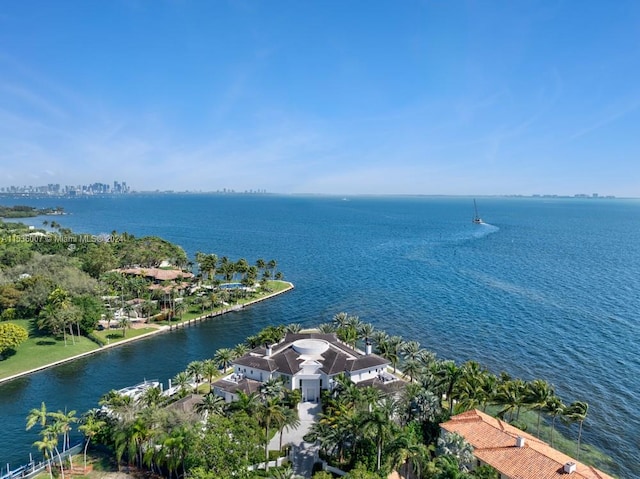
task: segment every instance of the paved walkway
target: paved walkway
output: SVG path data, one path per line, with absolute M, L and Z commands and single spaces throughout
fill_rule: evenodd
M 317 458 L 318 449 L 317 445 L 305 442 L 303 438 L 307 433 L 321 411 L 320 403 L 304 402 L 298 405 L 298 410 L 300 421 L 300 425 L 297 429 L 285 430 L 283 433 L 282 441 L 283 447 L 288 444 L 292 445 L 293 464 L 293 470 L 295 474 L 307 478 L 311 478 L 313 465 Z M 278 450 L 280 442 L 280 434 L 278 433 L 272 439 L 269 445 L 269 449 Z

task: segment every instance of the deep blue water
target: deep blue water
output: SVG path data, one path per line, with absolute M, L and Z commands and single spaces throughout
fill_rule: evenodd
M 154 195 L 79 199 L 13 200 L 14 205 L 64 206 L 69 215 L 52 218 L 75 231 L 95 234 L 126 231 L 138 235 L 157 235 L 182 245 L 192 258 L 197 250 L 234 258 L 277 260 L 279 270 L 297 287 L 292 292 L 221 319 L 124 347 L 0 386 L 0 414 L 5 426 L 0 437 L 0 462 L 24 462 L 37 433 L 23 431 L 26 412 L 44 400 L 50 409 L 68 408 L 83 411 L 93 406 L 102 393 L 150 378 L 169 379 L 193 360 L 210 357 L 218 347 L 232 346 L 268 324 L 297 322 L 307 326 L 329 321 L 336 312 L 345 311 L 392 333 L 416 340 L 442 357 L 463 361 L 474 358 L 494 372 L 506 371 L 524 379 L 543 378 L 552 383 L 565 402 L 584 399 L 590 406 L 583 438 L 613 456 L 620 466 L 613 472 L 623 477 L 640 477 L 639 441 L 640 365 L 640 200 L 480 198 L 477 205 L 487 225 L 472 225 L 473 205 L 471 198 L 222 196 L 212 195 Z M 41 217 L 30 222 L 41 225 Z

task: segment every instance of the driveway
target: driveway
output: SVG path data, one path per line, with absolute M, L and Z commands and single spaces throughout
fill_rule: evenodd
M 319 403 L 307 402 L 303 402 L 298 405 L 298 412 L 300 420 L 300 424 L 298 428 L 289 430 L 285 429 L 283 433 L 282 442 L 283 446 L 287 444 L 292 445 L 292 464 L 294 473 L 305 478 L 311 478 L 313 465 L 317 458 L 318 447 L 315 444 L 304 442 L 303 438 L 307 433 L 321 411 L 321 407 Z M 278 432 L 270 442 L 269 449 L 278 450 L 280 442 L 280 435 Z

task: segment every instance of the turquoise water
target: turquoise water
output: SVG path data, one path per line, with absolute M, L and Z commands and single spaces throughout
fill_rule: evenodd
M 473 203 L 471 198 L 376 197 L 366 198 L 251 196 L 161 195 L 105 198 L 14 201 L 39 206 L 63 205 L 70 214 L 55 220 L 75 231 L 96 234 L 123 230 L 138 235 L 160 235 L 183 246 L 192 258 L 196 251 L 211 252 L 234 259 L 277 259 L 278 269 L 297 286 L 292 292 L 225 318 L 121 348 L 0 386 L 0 411 L 7 433 L 0 435 L 0 462 L 24 462 L 37 434 L 24 431 L 24 416 L 43 399 L 51 409 L 88 409 L 104 391 L 140 382 L 144 377 L 166 379 L 183 369 L 190 360 L 209 358 L 218 347 L 231 346 L 268 324 L 297 322 L 307 326 L 329 321 L 336 312 L 346 311 L 391 333 L 414 339 L 443 357 L 463 361 L 474 358 L 496 373 L 503 370 L 525 379 L 542 378 L 549 380 L 566 402 L 585 399 L 591 405 L 584 429 L 584 441 L 596 445 L 615 458 L 620 467 L 612 472 L 625 477 L 640 477 L 639 445 L 640 357 L 637 346 L 640 339 L 640 200 L 480 198 L 477 205 L 487 225 L 472 225 Z

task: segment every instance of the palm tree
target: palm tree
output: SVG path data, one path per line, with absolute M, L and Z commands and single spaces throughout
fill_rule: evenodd
M 220 416 L 223 414 L 225 405 L 226 404 L 223 398 L 210 393 L 204 396 L 201 402 L 196 404 L 195 407 L 196 412 L 202 415 L 215 415 Z
M 409 377 L 410 382 L 413 382 L 415 377 L 421 372 L 422 366 L 416 359 L 409 359 L 403 364 L 402 369 L 403 374 Z
M 333 318 L 333 322 L 336 327 L 338 328 L 342 328 L 346 326 L 347 326 L 347 321 L 349 317 L 349 315 L 345 312 L 340 312 L 336 314 L 335 314 Z
M 427 446 L 423 444 L 419 433 L 413 428 L 405 427 L 394 436 L 393 440 L 389 445 L 392 468 L 397 469 L 404 468 L 403 478 L 409 478 L 410 470 L 414 472 L 418 478 L 421 477 L 422 466 L 428 462 L 430 450 Z
M 420 349 L 420 342 L 413 340 L 404 343 L 400 353 L 404 356 L 405 360 L 417 360 L 419 355 Z
M 300 425 L 300 420 L 296 409 L 285 407 L 283 410 L 283 420 L 278 424 L 279 428 L 280 437 L 279 444 L 279 450 L 282 451 L 282 442 L 283 432 L 285 428 L 288 430 L 296 428 Z
M 211 359 L 206 359 L 208 360 L 203 361 L 203 373 L 207 378 L 209 383 L 211 384 L 212 382 L 213 377 L 218 373 L 218 369 L 217 365 L 215 361 Z
M 123 333 L 123 337 L 125 337 L 126 333 L 126 329 L 130 327 L 131 325 L 131 321 L 128 316 L 123 316 L 119 317 L 118 324 L 120 328 L 122 328 Z
M 183 398 L 188 393 L 187 389 L 189 385 L 190 380 L 190 376 L 186 372 L 182 371 L 182 372 L 177 373 L 173 380 L 173 384 L 178 387 L 179 393 Z
M 86 439 L 85 447 L 83 451 L 84 461 L 84 470 L 86 473 L 87 463 L 87 450 L 91 440 L 102 431 L 106 424 L 106 422 L 100 419 L 98 414 L 98 410 L 92 409 L 85 414 L 82 420 L 82 424 L 78 428 L 84 435 Z
M 188 374 L 195 380 L 196 384 L 196 391 L 198 388 L 198 384 L 202 381 L 204 374 L 204 361 L 193 361 L 188 364 L 186 370 L 187 374 Z
M 449 414 L 453 414 L 454 401 L 453 392 L 458 380 L 463 376 L 464 372 L 463 368 L 457 366 L 454 361 L 448 360 L 439 363 L 436 367 L 436 375 L 439 379 L 439 382 L 442 387 L 449 405 Z
M 272 398 L 281 399 L 284 397 L 284 384 L 281 379 L 277 378 L 270 378 L 260 386 L 260 391 L 263 397 L 268 399 Z
M 50 417 L 54 418 L 54 423 L 59 426 L 59 430 L 60 430 L 63 436 L 63 441 L 62 448 L 63 452 L 70 447 L 69 440 L 69 433 L 71 430 L 71 424 L 78 422 L 78 418 L 76 416 L 76 412 L 77 411 L 73 410 L 68 412 L 59 411 L 50 413 Z
M 358 334 L 358 338 L 364 340 L 367 344 L 375 331 L 374 326 L 369 323 L 360 323 L 357 329 Z
M 184 464 L 188 451 L 189 439 L 190 433 L 186 425 L 181 425 L 173 429 L 164 439 L 162 443 L 162 450 L 165 455 L 165 462 L 169 470 L 169 479 L 173 476 L 174 471 L 176 479 L 181 476 L 177 473 L 180 466 L 182 466 L 183 471 L 182 476 L 185 476 Z
M 58 441 L 58 436 L 63 433 L 61 427 L 61 423 L 57 422 L 49 425 L 40 432 L 43 437 L 43 442 L 45 437 L 49 437 L 52 441 L 53 449 L 58 457 L 61 473 L 62 479 L 65 477 L 61 454 L 57 447 Z
M 562 415 L 566 409 L 566 407 L 558 396 L 553 396 L 547 403 L 545 409 L 552 418 L 552 423 L 551 438 L 550 442 L 552 447 L 554 446 L 554 438 L 555 424 L 557 417 Z
M 160 387 L 150 387 L 144 391 L 142 395 L 139 400 L 141 404 L 147 407 L 151 407 L 159 405 L 163 399 L 162 392 Z
M 336 331 L 336 326 L 331 323 L 324 323 L 319 325 L 318 330 L 322 333 L 328 334 Z
M 242 391 L 237 391 L 237 400 L 229 404 L 229 409 L 233 411 L 242 411 L 246 412 L 250 416 L 254 414 L 258 408 L 260 403 L 260 399 L 258 393 L 252 393 L 248 394 Z
M 269 457 L 268 453 L 269 435 L 269 431 L 272 425 L 281 424 L 284 420 L 284 409 L 277 398 L 267 398 L 264 402 L 260 403 L 256 413 L 259 422 L 265 431 L 265 470 L 269 471 Z
M 554 388 L 545 381 L 537 379 L 527 383 L 527 389 L 525 393 L 527 404 L 531 405 L 532 408 L 537 409 L 538 413 L 536 436 L 539 437 L 541 417 L 543 409 L 546 409 L 549 402 L 555 395 Z
M 369 432 L 375 440 L 377 449 L 377 471 L 380 471 L 381 467 L 382 452 L 385 440 L 390 436 L 393 425 L 392 418 L 396 409 L 396 404 L 391 398 L 387 398 L 380 403 L 371 411 L 363 414 L 360 424 L 364 433 Z
M 289 333 L 299 333 L 301 329 L 301 325 L 298 323 L 290 323 L 292 324 L 287 325 L 285 329 L 286 332 Z
M 233 355 L 234 359 L 237 358 L 244 356 L 248 351 L 249 350 L 247 346 L 242 343 L 240 343 L 233 347 Z
M 42 401 L 40 410 L 35 408 L 30 411 L 27 418 L 26 430 L 30 430 L 35 424 L 40 424 L 41 428 L 44 428 L 46 425 L 48 416 L 46 406 Z
M 564 416 L 569 423 L 578 422 L 579 424 L 579 431 L 577 441 L 577 446 L 576 459 L 579 460 L 581 438 L 583 423 L 586 418 L 588 411 L 588 403 L 581 401 L 576 401 L 572 403 L 565 409 Z
M 44 457 L 48 464 L 50 479 L 53 479 L 53 474 L 51 460 L 53 456 L 53 451 L 57 444 L 57 437 L 53 435 L 48 434 L 44 434 L 44 431 L 42 431 L 42 440 L 36 441 L 32 444 L 42 452 Z
M 277 266 L 277 261 L 274 259 L 272 259 L 268 261 L 267 266 L 268 269 L 270 274 L 270 278 L 274 276 L 274 270 L 275 270 Z
M 223 372 L 226 372 L 230 362 L 233 360 L 233 353 L 231 349 L 227 348 L 219 348 L 214 354 L 214 361 L 221 367 Z

